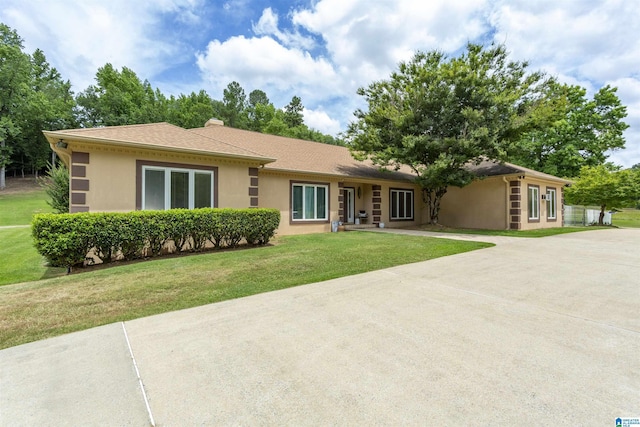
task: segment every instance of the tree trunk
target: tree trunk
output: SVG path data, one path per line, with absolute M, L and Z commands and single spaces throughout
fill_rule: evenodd
M 423 201 L 427 204 L 429 211 L 429 224 L 436 225 L 438 224 L 438 220 L 440 207 L 440 203 L 442 198 L 447 191 L 447 187 L 439 187 L 435 189 L 431 189 L 423 188 L 422 191 L 423 197 Z
M 604 225 L 604 221 L 605 211 L 606 205 L 601 205 L 601 211 L 600 211 L 598 224 L 601 226 Z
M 3 139 L 0 143 L 0 190 L 4 190 L 6 186 L 5 175 L 6 172 L 5 165 L 4 151 L 5 145 L 5 140 Z

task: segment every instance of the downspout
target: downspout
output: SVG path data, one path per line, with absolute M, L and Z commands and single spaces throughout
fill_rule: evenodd
M 510 228 L 510 223 L 509 219 L 510 215 L 510 192 L 509 181 L 505 178 L 507 177 L 503 176 L 502 179 L 505 184 L 506 187 L 505 192 L 506 197 L 505 198 L 505 230 L 509 230 Z

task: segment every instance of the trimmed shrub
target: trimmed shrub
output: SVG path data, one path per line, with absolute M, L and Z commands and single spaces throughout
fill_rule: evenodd
M 46 258 L 51 266 L 75 267 L 83 264 L 88 254 L 93 253 L 105 263 L 120 259 L 128 260 L 149 256 L 158 256 L 166 253 L 205 250 L 208 241 L 216 248 L 235 247 L 244 239 L 248 244 L 255 245 L 266 244 L 274 235 L 280 220 L 280 211 L 273 209 L 218 209 L 204 208 L 192 210 L 178 209 L 166 211 L 140 211 L 125 213 L 41 214 L 35 216 L 32 225 L 32 232 L 37 250 Z

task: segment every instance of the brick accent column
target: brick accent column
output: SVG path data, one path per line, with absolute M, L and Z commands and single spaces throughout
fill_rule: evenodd
M 338 184 L 339 190 L 339 194 L 338 198 L 339 206 L 338 205 L 339 213 L 339 221 L 344 223 L 345 222 L 344 209 L 344 195 L 343 191 L 344 183 L 340 182 Z
M 69 213 L 88 212 L 90 207 L 86 205 L 86 194 L 90 188 L 90 181 L 86 177 L 86 170 L 87 166 L 90 162 L 90 157 L 89 153 L 79 152 L 72 152 L 71 161 L 70 205 L 69 208 Z
M 517 230 L 521 229 L 521 182 L 519 181 L 510 181 L 509 185 L 510 189 L 509 202 L 509 215 L 510 229 Z
M 379 185 L 372 185 L 372 198 L 373 210 L 372 212 L 373 224 L 378 225 L 381 221 L 381 191 L 382 187 Z
M 249 206 L 252 207 L 259 207 L 259 187 L 258 168 L 248 168 L 248 174 L 250 178 L 250 181 L 248 189 L 249 201 L 250 201 Z

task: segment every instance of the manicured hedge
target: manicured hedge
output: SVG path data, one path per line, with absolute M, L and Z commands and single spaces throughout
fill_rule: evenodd
M 265 245 L 274 235 L 280 220 L 280 211 L 273 209 L 218 209 L 205 208 L 193 210 L 177 209 L 162 211 L 138 211 L 127 213 L 40 214 L 35 216 L 32 223 L 32 232 L 37 250 L 46 258 L 51 266 L 75 267 L 83 264 L 90 257 L 97 256 L 104 264 L 115 260 L 126 260 L 187 251 L 200 251 L 212 246 L 216 248 L 235 247 L 243 241 L 251 245 Z

